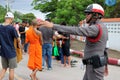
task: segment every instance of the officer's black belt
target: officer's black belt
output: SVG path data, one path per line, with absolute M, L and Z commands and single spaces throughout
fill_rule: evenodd
M 82 60 L 84 65 L 92 65 L 94 69 L 95 68 L 98 68 L 103 66 L 107 64 L 107 58 L 108 57 L 104 56 L 95 55 L 89 58 L 85 59 Z

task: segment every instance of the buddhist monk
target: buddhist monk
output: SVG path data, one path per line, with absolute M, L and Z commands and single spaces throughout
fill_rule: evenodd
M 41 32 L 36 29 L 39 27 L 39 21 L 36 19 L 35 18 L 32 22 L 32 24 L 29 29 L 29 30 L 26 31 L 26 43 L 29 43 L 28 54 L 29 54 L 28 67 L 28 68 L 32 70 L 32 73 L 30 75 L 31 79 L 34 80 L 38 80 L 36 76 L 37 71 L 42 70 L 42 36 Z

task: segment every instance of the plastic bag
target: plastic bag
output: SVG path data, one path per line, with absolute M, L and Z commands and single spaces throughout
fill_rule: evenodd
M 54 45 L 52 51 L 52 56 L 59 56 L 58 48 L 56 43 L 56 39 L 54 42 Z

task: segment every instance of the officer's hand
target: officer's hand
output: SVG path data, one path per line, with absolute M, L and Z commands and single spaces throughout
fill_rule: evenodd
M 53 23 L 46 21 L 42 21 L 41 20 L 40 25 L 43 26 L 51 28 L 53 27 Z

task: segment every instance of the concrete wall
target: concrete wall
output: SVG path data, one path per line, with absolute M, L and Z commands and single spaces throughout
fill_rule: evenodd
M 114 49 L 115 50 L 120 51 L 120 42 L 119 44 L 120 40 L 120 22 L 106 22 L 104 23 L 108 29 L 108 33 L 109 37 L 108 44 L 106 45 L 108 45 L 110 49 Z

